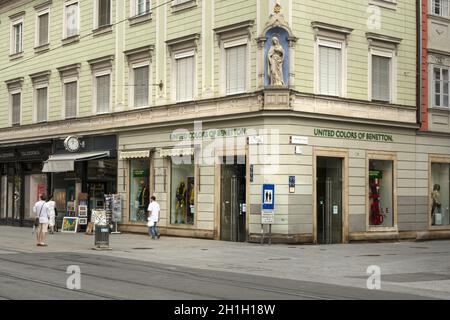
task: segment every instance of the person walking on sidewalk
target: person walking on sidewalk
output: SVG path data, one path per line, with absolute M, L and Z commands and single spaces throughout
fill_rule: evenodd
M 53 199 L 53 195 L 50 195 L 48 198 L 47 203 L 49 216 L 49 220 L 50 234 L 53 234 L 55 230 L 56 218 L 56 203 Z
M 45 244 L 45 236 L 48 230 L 49 221 L 49 217 L 48 208 L 46 201 L 45 202 L 46 198 L 45 194 L 40 196 L 40 201 L 36 202 L 33 208 L 33 211 L 37 219 L 38 217 L 39 219 L 39 224 L 37 228 L 37 246 L 47 246 L 47 244 Z
M 157 227 L 157 223 L 159 222 L 160 206 L 156 201 L 156 197 L 152 195 L 151 200 L 151 201 L 148 207 L 149 216 L 148 216 L 150 232 L 149 232 L 152 237 L 152 239 L 159 239 L 160 235 L 159 231 Z

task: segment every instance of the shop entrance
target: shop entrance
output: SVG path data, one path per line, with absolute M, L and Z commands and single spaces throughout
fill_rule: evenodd
M 343 242 L 343 158 L 317 157 L 316 187 L 317 193 L 316 205 L 317 215 L 317 242 L 320 244 L 334 244 Z
M 221 202 L 220 233 L 220 239 L 224 241 L 242 242 L 246 241 L 246 164 L 239 164 L 238 157 L 234 157 L 233 164 L 227 164 L 225 156 L 221 166 Z

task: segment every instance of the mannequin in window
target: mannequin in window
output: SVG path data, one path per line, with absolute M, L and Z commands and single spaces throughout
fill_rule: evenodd
M 149 189 L 145 180 L 141 180 L 140 183 L 140 190 L 138 194 L 137 200 L 138 204 L 137 208 L 138 210 L 138 220 L 146 221 L 146 216 L 145 214 L 146 210 L 147 209 L 150 202 L 149 199 Z
M 188 187 L 189 193 L 189 214 L 187 218 L 187 223 L 192 224 L 194 223 L 194 213 L 193 208 L 195 204 L 195 196 L 194 183 L 190 182 L 189 185 L 189 189 Z
M 432 195 L 432 209 L 431 213 L 433 224 L 435 224 L 433 217 L 433 215 L 437 212 L 441 213 L 441 201 L 440 186 L 439 184 L 435 184 L 433 188 Z
M 184 216 L 185 218 L 186 212 L 186 188 L 185 184 L 183 180 L 182 179 L 176 191 L 176 222 L 182 224 L 180 223 L 185 223 Z

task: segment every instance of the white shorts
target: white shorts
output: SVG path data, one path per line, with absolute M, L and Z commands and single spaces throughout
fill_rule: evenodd
M 40 223 L 37 229 L 37 232 L 40 233 L 47 233 L 48 229 L 48 225 L 50 224 L 47 223 Z

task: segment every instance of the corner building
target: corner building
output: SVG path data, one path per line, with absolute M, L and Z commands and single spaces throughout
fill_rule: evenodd
M 449 140 L 446 134 L 422 136 L 420 132 L 421 95 L 418 91 L 418 8 L 413 1 L 323 1 L 271 0 L 233 1 L 177 1 L 164 5 L 162 1 L 96 1 L 88 2 L 0 1 L 1 42 L 12 44 L 0 52 L 3 86 L 0 101 L 0 131 L 2 172 L 0 221 L 18 220 L 9 211 L 11 168 L 21 163 L 7 150 L 20 151 L 21 144 L 51 141 L 54 147 L 38 161 L 45 171 L 48 191 L 55 190 L 55 175 L 77 178 L 73 194 L 89 192 L 91 184 L 102 183 L 105 193 L 120 193 L 123 199 L 120 230 L 146 233 L 145 209 L 153 193 L 162 207 L 160 229 L 163 234 L 231 241 L 259 241 L 261 234 L 261 209 L 263 202 L 263 184 L 274 184 L 275 220 L 272 226 L 273 241 L 287 243 L 313 243 L 324 244 L 384 240 L 450 237 L 449 216 L 442 215 L 441 226 L 432 225 L 432 159 L 450 156 Z M 75 151 L 55 147 L 70 136 L 88 140 Z M 282 65 L 273 69 L 274 38 L 278 39 Z M 89 176 L 105 166 L 116 171 L 99 177 Z M 61 167 L 59 161 L 68 158 L 75 164 Z M 273 86 L 274 69 L 282 83 Z M 44 26 L 37 35 L 33 28 L 36 22 Z M 49 27 L 47 43 L 45 38 L 46 22 Z

